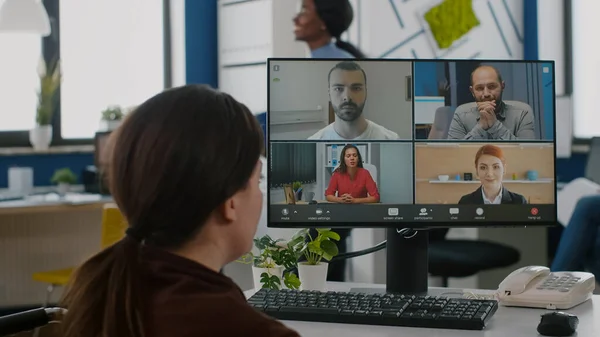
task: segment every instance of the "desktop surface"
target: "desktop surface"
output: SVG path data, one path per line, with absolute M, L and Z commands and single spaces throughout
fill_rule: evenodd
M 455 337 L 474 336 L 501 337 L 538 336 L 536 329 L 542 315 L 550 310 L 507 307 L 500 306 L 489 322 L 485 330 L 479 331 L 471 331 L 447 329 L 364 325 L 358 324 L 324 323 L 316 322 L 282 320 L 285 325 L 295 330 L 303 337 L 334 335 L 349 337 L 361 337 L 365 336 L 376 337 L 400 337 L 405 336 L 418 337 L 422 336 L 435 337 Z M 600 335 L 600 326 L 595 322 L 600 322 L 600 310 L 594 310 L 594 307 L 600 307 L 600 295 L 594 295 L 592 299 L 564 312 L 577 315 L 579 320 L 576 337 L 594 337 Z M 368 284 L 345 282 L 328 282 L 326 291 L 349 291 L 356 288 L 377 288 L 384 289 L 385 285 Z M 436 293 L 464 292 L 462 289 L 438 288 L 429 288 Z M 468 290 L 478 294 L 490 294 L 494 291 L 486 290 Z M 249 298 L 257 291 L 253 289 L 245 292 L 246 297 Z

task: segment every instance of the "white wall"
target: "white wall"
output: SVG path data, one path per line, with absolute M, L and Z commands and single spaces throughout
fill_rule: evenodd
M 305 57 L 306 49 L 304 45 L 294 40 L 292 18 L 297 9 L 297 0 L 259 0 L 239 2 L 228 0 L 219 0 L 218 14 L 219 18 L 219 89 L 229 93 L 248 106 L 254 114 L 265 112 L 267 108 L 266 59 L 270 57 Z
M 173 87 L 181 86 L 186 84 L 186 73 L 185 26 L 185 0 L 171 0 L 170 3 L 171 38 L 172 84 Z
M 557 157 L 562 158 L 570 158 L 573 133 L 573 101 L 570 95 L 565 94 L 566 71 L 573 71 L 566 68 L 565 52 L 564 25 L 564 0 L 545 0 L 543 1 L 537 1 L 538 31 L 538 53 L 540 59 L 551 60 L 555 60 L 555 86 L 557 98 L 556 107 L 556 125 Z

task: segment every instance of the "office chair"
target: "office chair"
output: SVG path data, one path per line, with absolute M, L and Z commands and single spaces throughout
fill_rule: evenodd
M 378 171 L 376 166 L 372 164 L 367 163 L 363 163 L 363 168 L 367 170 L 370 174 L 376 185 L 377 187 L 378 185 Z
M 67 310 L 62 308 L 39 308 L 30 310 L 0 317 L 0 336 L 10 336 L 40 328 L 52 323 L 60 323 L 61 319 L 67 312 Z
M 447 139 L 450 125 L 452 121 L 454 115 L 455 107 L 451 106 L 444 106 L 436 109 L 433 122 L 431 128 L 428 139 Z
M 520 252 L 514 248 L 501 244 L 487 241 L 458 239 L 446 239 L 446 235 L 450 229 L 432 229 L 429 234 L 429 275 L 436 277 L 440 277 L 442 280 L 443 287 L 448 287 L 448 279 L 453 276 L 458 278 L 471 276 L 483 271 L 510 266 L 516 263 L 520 260 Z
M 102 250 L 103 249 L 115 243 L 124 237 L 127 224 L 120 211 L 115 204 L 106 204 L 103 208 L 102 219 L 101 240 L 100 245 Z M 68 267 L 70 268 L 48 271 L 44 271 L 33 274 L 33 279 L 36 281 L 48 284 L 46 298 L 44 302 L 44 307 L 50 306 L 51 295 L 56 286 L 63 286 L 67 284 L 71 277 L 75 268 L 76 267 Z

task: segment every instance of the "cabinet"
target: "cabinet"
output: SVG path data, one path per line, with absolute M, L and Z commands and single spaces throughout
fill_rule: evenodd
M 270 57 L 307 57 L 307 50 L 304 43 L 295 41 L 293 33 L 293 18 L 298 9 L 297 0 L 219 0 L 218 6 L 219 36 L 218 43 L 219 53 L 219 89 L 228 93 L 247 106 L 255 114 L 267 111 L 267 77 L 266 60 Z

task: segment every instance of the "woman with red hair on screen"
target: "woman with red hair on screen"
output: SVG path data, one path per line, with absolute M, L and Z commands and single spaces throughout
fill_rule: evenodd
M 334 171 L 329 184 L 325 192 L 326 199 L 331 202 L 340 203 L 378 203 L 380 196 L 377 187 L 371 175 L 367 169 L 363 168 L 363 163 L 361 155 L 356 146 L 348 144 L 342 149 L 340 159 L 340 166 Z
M 494 145 L 483 145 L 477 152 L 475 158 L 475 163 L 477 175 L 482 185 L 474 192 L 463 196 L 457 204 L 527 204 L 526 198 L 522 195 L 508 191 L 503 185 L 503 177 L 506 173 L 506 161 L 502 149 Z

